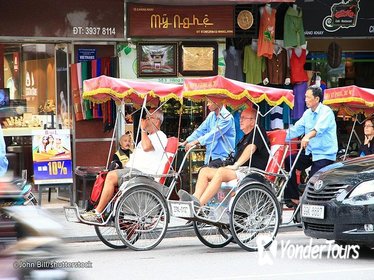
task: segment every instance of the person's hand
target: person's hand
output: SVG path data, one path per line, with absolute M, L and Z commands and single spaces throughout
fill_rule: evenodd
M 290 78 L 286 78 L 285 81 L 284 85 L 285 83 L 285 85 L 289 85 L 291 82 Z
M 239 167 L 239 165 L 235 163 L 236 164 L 226 166 L 225 168 L 226 168 L 233 170 L 237 170 Z
M 147 124 L 147 119 L 141 119 L 141 130 L 144 131 L 145 130 L 146 132 Z
M 365 133 L 364 145 L 368 145 L 373 138 L 373 135 L 366 135 Z
M 304 136 L 301 141 L 301 148 L 306 149 L 306 148 L 309 143 L 310 139 L 308 137 Z
M 266 85 L 269 83 L 269 79 L 267 78 L 266 77 L 263 81 L 263 84 Z
M 186 144 L 185 147 L 185 151 L 187 151 L 193 147 L 194 146 L 200 143 L 196 140 L 191 142 Z
M 182 147 L 181 146 L 183 147 L 186 146 L 187 142 L 188 141 L 183 141 L 185 142 L 179 142 L 178 146 Z

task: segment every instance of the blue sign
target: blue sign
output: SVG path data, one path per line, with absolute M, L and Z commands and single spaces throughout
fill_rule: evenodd
M 96 59 L 96 49 L 92 48 L 87 49 L 85 48 L 83 49 L 78 49 L 78 62 L 82 62 L 94 60 Z

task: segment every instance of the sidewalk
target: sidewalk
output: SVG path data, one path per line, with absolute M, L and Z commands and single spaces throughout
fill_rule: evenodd
M 62 238 L 67 242 L 84 242 L 99 241 L 99 240 L 95 232 L 94 226 L 87 225 L 79 223 L 69 222 L 66 220 L 63 207 L 66 206 L 70 206 L 69 202 L 57 198 L 56 193 L 52 191 L 51 202 L 47 202 L 47 193 L 43 193 L 42 203 L 41 207 L 49 213 L 52 217 L 55 220 L 61 224 L 63 228 Z M 173 217 L 171 218 L 165 238 L 182 237 L 191 236 L 195 236 L 193 226 L 186 226 L 186 220 Z M 300 231 L 301 229 L 293 226 L 288 228 L 280 228 L 279 230 L 280 232 L 291 231 Z M 284 211 L 284 219 L 288 220 L 293 211 Z

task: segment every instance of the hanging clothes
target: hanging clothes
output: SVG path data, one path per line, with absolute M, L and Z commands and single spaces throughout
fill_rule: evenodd
M 290 69 L 291 83 L 293 84 L 302 82 L 306 82 L 308 81 L 308 77 L 306 71 L 305 72 L 304 67 L 306 60 L 306 50 L 302 48 L 301 52 L 299 57 L 296 53 L 296 51 L 293 47 L 291 50 L 290 65 Z
M 258 84 L 262 83 L 262 73 L 265 69 L 265 65 L 263 57 L 259 57 L 251 45 L 246 45 L 244 49 L 244 53 L 243 70 L 246 76 L 246 80 L 244 80 L 248 83 L 254 84 Z
M 266 58 L 265 61 L 265 66 L 264 77 L 269 79 L 269 83 L 272 84 L 280 85 L 285 83 L 285 79 L 290 77 L 290 73 L 289 68 L 287 64 L 287 51 L 281 47 L 277 46 L 279 47 L 274 47 L 274 51 L 271 58 Z
M 243 68 L 242 55 L 242 51 L 240 50 L 236 50 L 234 46 L 230 46 L 228 50 L 223 50 L 223 54 L 225 62 L 226 67 L 225 68 L 225 77 L 239 81 L 244 81 Z
M 275 37 L 275 26 L 276 10 L 266 5 L 265 7 L 260 8 L 260 15 L 261 13 L 259 32 L 258 44 L 257 55 L 266 57 L 271 58 L 273 54 L 274 43 Z
M 270 127 L 272 130 L 277 129 L 284 129 L 283 116 L 283 107 L 281 106 L 275 106 L 277 107 L 273 108 L 270 114 Z
M 91 76 L 92 78 L 97 77 L 97 60 L 91 60 Z M 92 108 L 93 118 L 98 118 L 98 108 L 99 104 L 93 103 L 91 104 Z
M 91 63 L 87 62 L 81 62 L 82 73 L 81 77 L 82 81 L 82 85 L 84 80 L 91 78 Z M 84 112 L 85 118 L 86 120 L 93 119 L 93 116 L 91 102 L 87 100 L 83 100 Z
M 101 60 L 100 58 L 96 60 L 96 77 L 100 76 L 101 74 Z M 98 113 L 98 118 L 103 118 L 102 106 L 103 106 L 102 104 L 98 104 L 97 115 Z
M 77 68 L 77 64 L 72 64 L 70 68 L 71 84 L 73 106 L 74 111 L 75 115 L 75 120 L 78 121 L 83 120 L 82 106 L 81 103 L 81 96 L 79 86 Z
M 83 119 L 86 119 L 84 107 L 83 96 L 83 88 L 82 71 L 82 65 L 81 63 L 77 63 L 77 74 L 78 84 L 80 96 L 81 101 L 80 102 Z
M 304 45 L 306 41 L 305 40 L 304 29 L 303 25 L 302 10 L 298 7 L 294 7 L 296 8 L 289 7 L 286 12 L 284 20 L 284 45 L 286 48 L 291 47 L 295 47 L 299 46 Z
M 305 94 L 308 86 L 307 82 L 302 82 L 294 85 L 293 91 L 294 97 L 294 108 L 293 108 L 291 116 L 293 121 L 296 121 L 301 118 L 303 114 L 306 109 L 305 98 Z

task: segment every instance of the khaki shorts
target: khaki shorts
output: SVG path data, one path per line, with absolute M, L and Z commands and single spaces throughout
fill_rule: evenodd
M 124 183 L 125 179 L 125 175 L 127 175 L 130 171 L 131 170 L 134 172 L 140 172 L 140 171 L 134 168 L 130 169 L 131 168 L 125 167 L 122 169 L 116 169 L 116 173 L 118 177 L 118 187 L 122 185 Z
M 235 171 L 237 178 L 238 182 L 239 182 L 247 175 L 239 170 L 237 170 Z

